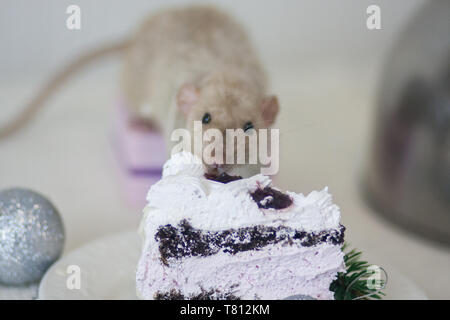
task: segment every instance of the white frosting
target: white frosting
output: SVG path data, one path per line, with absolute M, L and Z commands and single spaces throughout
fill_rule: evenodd
M 261 209 L 249 194 L 259 188 L 263 188 L 272 184 L 270 178 L 259 174 L 249 178 L 238 180 L 225 184 L 203 178 L 204 170 L 201 160 L 189 153 L 183 152 L 173 156 L 164 166 L 162 180 L 152 186 L 147 196 L 148 204 L 146 208 L 147 217 L 147 223 L 155 227 L 168 224 L 178 224 L 181 220 L 186 219 L 196 228 L 213 231 L 244 227 L 256 225 L 277 226 L 281 225 L 311 232 L 338 228 L 340 221 L 340 210 L 332 201 L 332 197 L 326 188 L 321 191 L 314 191 L 306 196 L 292 192 L 286 192 L 293 200 L 293 205 L 283 210 Z
M 337 273 L 345 270 L 343 259 L 343 254 L 339 246 L 324 244 L 313 247 L 286 246 L 281 244 L 267 246 L 256 251 L 239 252 L 233 256 L 222 252 L 208 257 L 186 257 L 179 261 L 173 262 L 169 268 L 160 263 L 158 246 L 151 239 L 145 259 L 141 259 L 136 277 L 138 293 L 143 299 L 152 299 L 157 292 L 169 292 L 173 290 L 181 292 L 185 296 L 196 295 L 200 293 L 202 289 L 208 290 L 212 288 L 216 289 L 223 293 L 230 292 L 242 299 L 281 299 L 298 294 L 308 295 L 316 299 L 333 299 L 333 292 L 329 291 L 330 284 L 336 277 Z
M 164 164 L 163 169 L 163 178 L 168 176 L 184 174 L 194 176 L 201 176 L 204 174 L 205 170 L 204 166 L 200 158 L 191 153 L 187 152 L 179 152 L 172 155 L 170 159 Z

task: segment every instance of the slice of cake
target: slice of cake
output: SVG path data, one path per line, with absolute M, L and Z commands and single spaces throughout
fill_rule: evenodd
M 148 203 L 144 211 L 145 215 L 141 223 L 140 232 L 144 240 L 141 258 L 138 265 L 136 279 L 138 296 L 145 299 L 283 299 L 297 294 L 319 299 L 333 299 L 333 293 L 329 288 L 337 273 L 345 271 L 342 249 L 345 228 L 340 224 L 340 210 L 333 202 L 327 189 L 312 192 L 307 196 L 290 192 L 284 193 L 272 187 L 270 177 L 258 175 L 245 179 L 237 176 L 205 174 L 202 163 L 190 153 L 175 154 L 164 166 L 163 179 L 151 187 L 147 197 Z

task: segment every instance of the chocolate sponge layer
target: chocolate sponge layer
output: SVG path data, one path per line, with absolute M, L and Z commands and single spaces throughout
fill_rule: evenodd
M 341 225 L 337 230 L 327 230 L 316 233 L 300 231 L 287 227 L 279 227 L 257 226 L 226 230 L 216 232 L 206 231 L 194 228 L 187 220 L 183 220 L 176 226 L 169 224 L 158 228 L 155 239 L 159 244 L 159 249 L 161 256 L 161 260 L 165 265 L 169 265 L 170 261 L 195 256 L 210 256 L 222 252 L 233 255 L 237 253 L 252 250 L 258 250 L 266 246 L 276 244 L 281 242 L 287 245 L 298 245 L 308 247 L 324 243 L 339 245 L 343 243 L 345 227 Z
M 172 289 L 171 291 L 161 292 L 162 291 L 157 291 L 154 296 L 154 300 L 240 300 L 240 298 L 236 296 L 231 292 L 222 292 L 218 289 L 202 290 L 196 294 L 186 295 L 182 293 L 182 292 L 178 290 Z

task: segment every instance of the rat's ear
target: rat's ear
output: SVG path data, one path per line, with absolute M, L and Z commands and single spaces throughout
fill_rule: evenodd
M 272 125 L 275 121 L 279 110 L 279 106 L 277 97 L 275 96 L 269 96 L 265 98 L 264 98 L 262 102 L 261 108 L 262 112 L 262 116 L 266 126 L 268 126 Z
M 180 110 L 186 115 L 188 114 L 192 106 L 193 105 L 197 102 L 199 95 L 199 90 L 194 86 L 190 84 L 184 84 L 179 90 L 177 97 L 177 104 Z

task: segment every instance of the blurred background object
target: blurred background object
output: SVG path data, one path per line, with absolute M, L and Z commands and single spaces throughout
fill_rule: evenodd
M 367 196 L 379 211 L 394 221 L 428 237 L 450 244 L 450 1 L 438 0 L 427 3 L 407 25 L 389 54 L 380 83 L 374 142 L 367 172 Z

